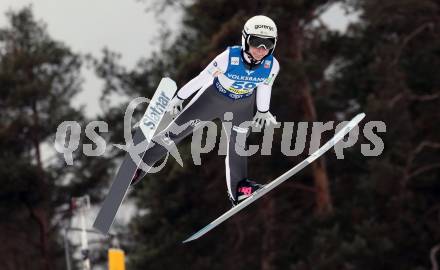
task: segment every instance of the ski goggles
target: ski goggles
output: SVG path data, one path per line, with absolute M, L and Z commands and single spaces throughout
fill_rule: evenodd
M 269 50 L 273 48 L 274 48 L 275 42 L 276 41 L 272 38 L 264 38 L 256 36 L 250 36 L 248 40 L 248 43 L 250 46 L 258 48 L 263 46 L 265 49 Z

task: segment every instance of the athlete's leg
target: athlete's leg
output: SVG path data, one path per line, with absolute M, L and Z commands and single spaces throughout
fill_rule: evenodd
M 238 100 L 242 102 L 238 108 L 236 105 L 233 111 L 232 129 L 230 130 L 224 129 L 226 133 L 228 141 L 227 148 L 227 154 L 225 159 L 227 187 L 229 196 L 235 200 L 238 198 L 236 198 L 237 184 L 242 180 L 248 176 L 247 156 L 244 154 L 246 137 L 250 134 L 249 126 L 240 126 L 243 122 L 252 120 L 254 108 L 254 97 L 252 96 L 244 100 Z

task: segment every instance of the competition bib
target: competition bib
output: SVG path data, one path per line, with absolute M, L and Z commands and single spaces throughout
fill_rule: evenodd
M 228 66 L 226 71 L 224 74 L 220 74 L 215 78 L 213 83 L 219 92 L 228 97 L 234 99 L 239 99 L 251 96 L 253 93 L 255 88 L 262 83 L 269 77 L 273 63 L 273 56 L 271 55 L 267 56 L 258 66 L 251 70 L 247 69 L 245 64 L 241 56 L 241 46 L 234 46 L 229 48 L 229 53 Z

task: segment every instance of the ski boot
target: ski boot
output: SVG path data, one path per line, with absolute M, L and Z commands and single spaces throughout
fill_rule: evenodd
M 234 206 L 235 206 L 244 200 L 249 197 L 256 191 L 262 188 L 264 185 L 259 184 L 252 180 L 248 178 L 245 178 L 239 182 L 237 186 L 236 197 L 236 199 L 230 198 L 233 205 Z

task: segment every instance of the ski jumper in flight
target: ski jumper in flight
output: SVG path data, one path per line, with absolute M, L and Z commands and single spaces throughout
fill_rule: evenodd
M 193 132 L 194 128 L 198 128 L 197 123 L 217 119 L 232 122 L 232 128 L 223 128 L 227 136 L 227 154 L 225 158 L 227 192 L 234 206 L 248 197 L 261 186 L 248 178 L 247 156 L 239 154 L 236 148 L 244 149 L 245 145 L 236 144 L 238 136 L 246 136 L 249 132 L 249 124 L 244 128 L 239 125 L 246 121 L 251 121 L 255 125 L 261 127 L 265 124 L 276 124 L 276 120 L 269 110 L 272 86 L 280 68 L 278 62 L 273 55 L 277 40 L 277 29 L 274 21 L 262 14 L 251 18 L 246 22 L 243 29 L 241 46 L 231 46 L 214 58 L 204 70 L 181 88 L 170 102 L 168 110 L 176 118 L 166 128 L 154 137 L 152 141 L 161 140 L 168 144 L 171 142 L 177 145 L 182 140 Z M 166 155 L 167 150 L 163 145 L 156 143 L 144 153 L 143 161 L 151 167 L 159 160 Z M 145 174 L 136 173 L 132 183 L 137 183 Z M 182 109 L 183 102 L 194 94 L 196 93 L 186 106 Z M 176 126 L 186 126 L 178 132 L 174 133 Z M 257 110 L 254 115 L 255 105 Z

